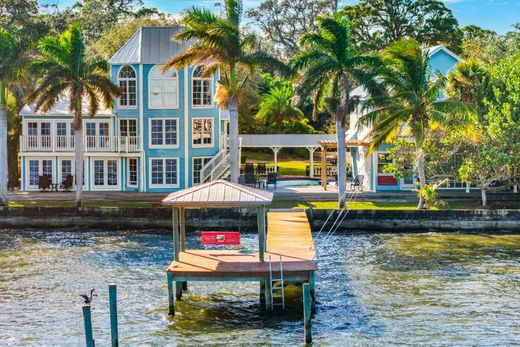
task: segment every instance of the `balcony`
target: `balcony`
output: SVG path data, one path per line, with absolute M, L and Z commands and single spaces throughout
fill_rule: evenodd
M 140 149 L 140 144 L 139 137 L 102 136 L 84 136 L 84 152 L 102 152 L 123 153 L 138 152 Z M 21 135 L 20 140 L 21 152 L 71 152 L 75 150 L 75 141 L 74 136 L 43 136 Z

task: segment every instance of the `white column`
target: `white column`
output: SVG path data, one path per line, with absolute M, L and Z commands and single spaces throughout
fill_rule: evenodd
M 307 147 L 307 148 L 309 151 L 310 159 L 310 168 L 309 175 L 311 178 L 314 177 L 314 171 L 313 173 L 314 167 L 314 152 L 319 148 L 317 147 Z
M 281 149 L 281 147 L 270 147 L 274 154 L 274 167 L 275 173 L 278 173 L 277 168 L 277 157 L 278 153 Z

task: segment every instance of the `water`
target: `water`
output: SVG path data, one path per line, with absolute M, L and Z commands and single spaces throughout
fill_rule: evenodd
M 187 298 L 177 304 L 177 316 L 173 319 L 167 317 L 167 298 L 165 269 L 172 256 L 170 236 L 127 232 L 69 232 L 0 231 L 0 345 L 47 346 L 76 346 L 84 344 L 80 294 L 96 287 L 100 296 L 93 304 L 94 332 L 97 346 L 109 346 L 108 283 L 118 282 L 120 337 L 122 346 L 163 346 L 167 345 L 214 346 L 301 345 L 303 337 L 302 314 L 294 307 L 285 317 L 271 318 L 264 316 L 258 305 L 258 285 L 253 283 L 189 283 L 190 292 Z M 497 346 L 520 345 L 520 235 L 401 234 L 361 235 L 335 235 L 321 254 L 317 293 L 317 312 L 313 319 L 313 336 L 317 345 L 329 346 L 370 345 Z M 242 242 L 251 247 L 256 243 L 254 235 L 244 235 Z

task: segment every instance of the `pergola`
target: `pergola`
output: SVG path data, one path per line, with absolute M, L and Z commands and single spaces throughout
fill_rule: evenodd
M 327 151 L 330 149 L 337 149 L 338 145 L 336 140 L 321 140 L 317 142 L 321 148 L 321 184 L 324 190 L 328 189 L 327 188 L 327 173 L 326 169 L 327 165 Z M 360 147 L 367 147 L 370 145 L 368 142 L 360 140 L 345 140 L 345 148 Z

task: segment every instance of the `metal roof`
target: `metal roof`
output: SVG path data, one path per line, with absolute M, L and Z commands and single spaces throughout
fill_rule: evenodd
M 191 44 L 191 42 L 183 42 L 171 40 L 173 37 L 178 34 L 181 29 L 181 26 L 168 26 L 166 27 L 141 27 L 116 53 L 109 61 L 110 64 L 162 64 L 171 57 L 178 55 L 186 50 Z
M 35 104 L 29 105 L 25 105 L 20 112 L 20 116 L 46 115 L 63 116 L 70 116 L 74 115 L 69 111 L 70 103 L 70 98 L 68 94 L 63 94 L 56 102 L 52 109 L 46 113 L 40 112 L 42 111 L 35 112 Z M 108 108 L 104 108 L 104 104 L 102 101 L 99 106 L 99 109 L 96 115 L 107 116 L 113 116 L 112 110 Z M 82 107 L 83 115 L 88 115 L 88 103 L 85 97 L 82 101 Z
M 169 194 L 162 202 L 164 205 L 168 205 L 176 207 L 195 208 L 204 208 L 208 207 L 215 208 L 246 207 L 256 207 L 268 205 L 272 202 L 273 197 L 273 193 L 268 191 L 252 188 L 223 180 L 216 180 Z
M 371 144 L 367 142 L 360 140 L 348 140 L 348 138 L 345 142 L 345 145 L 349 147 L 356 146 L 368 146 Z M 337 147 L 337 140 L 324 140 L 317 142 L 323 147 Z
M 316 143 L 322 140 L 332 140 L 336 138 L 336 134 L 239 134 L 242 139 L 241 147 L 260 147 L 264 148 L 279 147 L 291 147 L 296 148 L 301 147 L 303 148 L 316 146 Z

